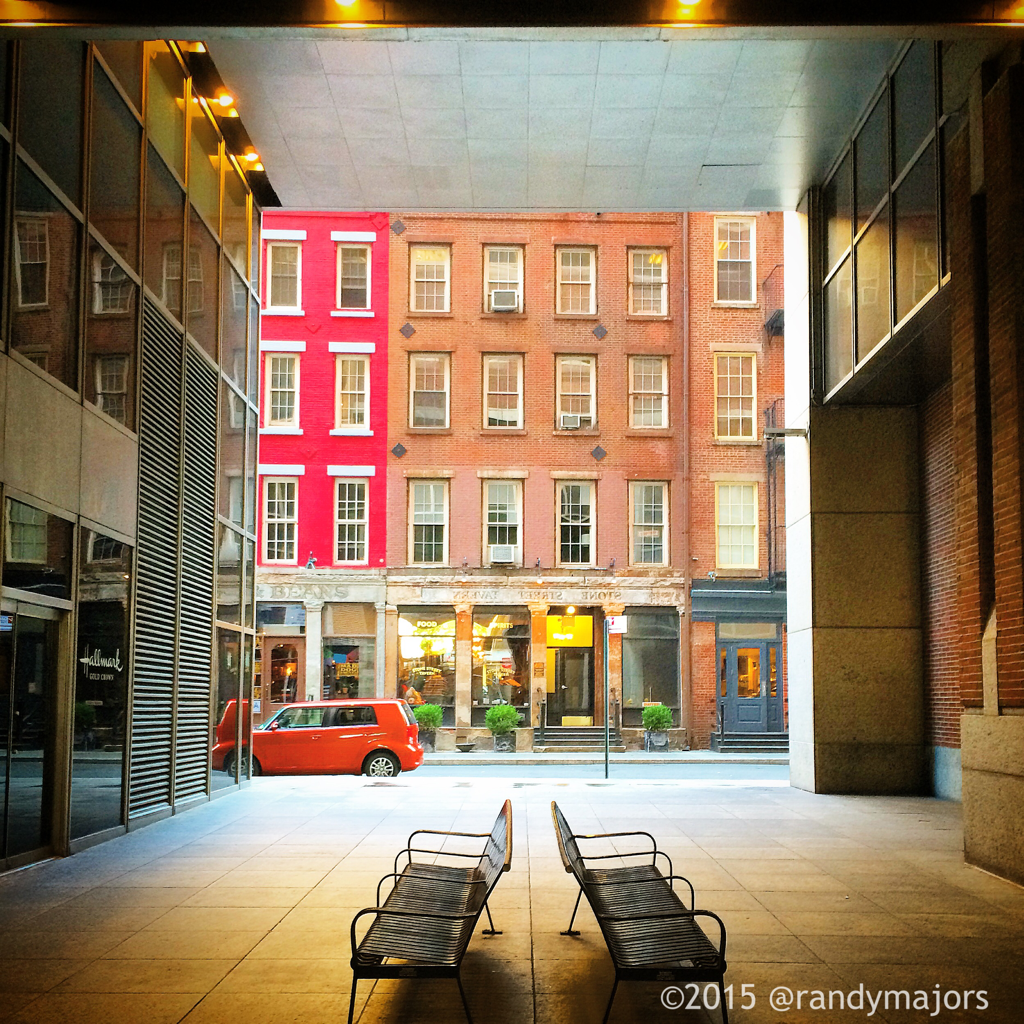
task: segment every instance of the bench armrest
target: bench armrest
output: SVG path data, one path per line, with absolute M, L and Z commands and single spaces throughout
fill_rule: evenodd
M 587 834 L 572 834 L 571 839 L 578 840 L 603 839 L 634 836 L 642 836 L 650 840 L 652 847 L 652 852 L 657 850 L 657 845 L 653 835 L 645 831 L 623 831 L 618 832 Z
M 720 937 L 718 953 L 724 960 L 726 948 L 726 931 L 724 923 L 718 915 L 710 911 L 697 909 L 685 911 L 606 915 L 600 915 L 599 920 L 612 922 L 627 921 L 638 921 L 667 920 L 680 917 L 695 918 L 699 916 L 713 918 L 719 926 Z
M 350 936 L 352 952 L 352 964 L 354 968 L 358 944 L 356 937 L 356 925 L 359 919 L 368 915 L 373 915 L 377 918 L 384 916 L 454 920 L 462 920 L 477 917 L 479 912 L 457 913 L 438 911 L 387 909 L 378 906 L 358 911 L 352 921 L 350 928 Z
M 630 852 L 601 855 L 588 855 L 580 854 L 581 859 L 585 862 L 602 859 L 621 859 L 629 857 L 647 856 L 651 856 L 652 851 L 628 851 Z M 658 856 L 662 857 L 667 861 L 669 874 L 672 875 L 673 869 L 671 858 L 664 851 L 654 850 L 652 861 L 656 863 Z M 565 870 L 570 871 L 571 867 Z
M 662 876 L 664 881 L 668 882 L 670 887 L 674 890 L 672 882 L 677 880 L 685 882 L 690 891 L 691 897 L 691 901 L 690 910 L 684 912 L 688 913 L 692 912 L 695 904 L 695 893 L 694 888 L 691 882 L 683 876 L 673 875 Z M 615 880 L 611 880 L 603 882 L 589 881 L 582 881 L 578 879 L 581 883 L 581 887 L 585 891 L 587 887 L 599 887 L 609 885 L 617 885 L 622 883 Z M 681 911 L 674 911 L 675 915 L 681 913 Z
M 463 837 L 470 838 L 489 838 L 490 833 L 474 833 L 427 829 L 420 829 L 411 833 L 407 841 L 407 845 L 411 845 L 414 837 L 421 834 Z
M 398 871 L 399 860 L 404 854 L 407 858 L 407 865 L 412 863 L 411 853 L 417 852 L 439 856 L 447 856 L 469 858 L 480 860 L 484 857 L 484 853 L 468 853 L 427 848 L 420 848 L 411 846 L 399 851 L 394 860 L 394 870 Z

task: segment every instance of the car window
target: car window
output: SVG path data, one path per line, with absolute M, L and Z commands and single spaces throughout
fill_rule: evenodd
M 371 707 L 339 707 L 335 709 L 334 725 L 339 727 L 352 726 L 375 725 L 377 721 L 375 710 Z
M 320 707 L 292 707 L 284 710 L 275 721 L 279 728 L 283 729 L 294 728 L 314 728 L 322 726 L 326 708 Z
M 401 701 L 400 706 L 402 711 L 408 724 L 412 725 L 417 724 L 417 720 L 410 706 L 406 701 Z

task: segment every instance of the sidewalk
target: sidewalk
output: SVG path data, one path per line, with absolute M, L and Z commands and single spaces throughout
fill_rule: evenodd
M 534 752 L 498 753 L 487 751 L 465 753 L 446 751 L 424 754 L 424 765 L 439 766 L 579 765 L 604 764 L 604 752 Z M 637 751 L 610 754 L 609 761 L 615 764 L 749 764 L 788 765 L 789 755 L 774 754 L 770 755 L 723 753 L 707 750 L 691 750 L 660 753 Z

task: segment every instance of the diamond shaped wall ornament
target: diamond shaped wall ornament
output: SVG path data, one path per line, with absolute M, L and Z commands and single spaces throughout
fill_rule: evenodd
M 591 453 L 595 460 L 600 461 L 606 457 L 607 453 L 601 446 L 598 446 L 593 449 Z
M 391 450 L 392 454 L 399 458 L 403 457 L 406 454 L 407 450 L 401 443 L 397 443 Z
M 404 326 L 398 330 L 406 339 L 410 338 L 415 332 L 415 328 L 408 322 L 403 325 Z
M 404 224 L 401 220 L 395 220 L 391 225 L 391 229 L 396 235 L 400 235 L 406 230 L 406 226 Z
M 606 328 L 602 324 L 598 324 L 593 330 L 592 333 L 600 340 L 606 336 L 608 332 Z

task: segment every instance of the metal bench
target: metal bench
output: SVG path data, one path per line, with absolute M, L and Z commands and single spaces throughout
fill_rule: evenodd
M 490 833 L 470 833 L 420 829 L 410 835 L 405 848 L 396 855 L 395 869 L 377 884 L 377 906 L 359 911 L 351 923 L 353 981 L 350 1001 L 349 1024 L 353 1021 L 357 982 L 361 979 L 398 978 L 455 978 L 469 1023 L 473 1021 L 460 976 L 461 963 L 481 913 L 486 909 L 491 927 L 485 934 L 496 934 L 487 901 L 501 874 L 510 869 L 512 852 L 512 823 L 511 802 L 506 800 Z M 427 835 L 486 840 L 481 853 L 462 853 L 413 844 L 416 837 Z M 472 859 L 475 863 L 463 866 L 414 860 L 413 854 Z M 362 939 L 357 939 L 357 922 L 366 915 L 374 918 Z M 393 885 L 382 904 L 381 889 L 389 879 Z M 407 862 L 399 872 L 399 862 L 404 855 Z
M 641 831 L 583 835 L 574 833 L 556 803 L 552 802 L 552 815 L 561 858 L 567 873 L 572 873 L 580 887 L 569 928 L 562 935 L 579 935 L 572 927 L 582 896 L 586 896 L 600 927 L 615 969 L 615 979 L 603 1020 L 607 1024 L 619 981 L 626 980 L 717 984 L 723 1024 L 728 1024 L 724 985 L 726 929 L 720 918 L 710 911 L 695 909 L 694 889 L 688 880 L 673 873 L 670 859 L 657 846 L 652 834 Z M 650 841 L 650 848 L 624 853 L 589 855 L 580 852 L 579 841 L 639 837 Z M 720 930 L 717 948 L 698 924 L 697 917 L 713 918 Z M 685 882 L 690 897 L 688 908 L 674 888 L 675 881 Z M 663 874 L 656 863 L 661 856 L 668 863 L 668 874 Z M 640 857 L 650 860 L 646 863 L 622 863 Z M 596 867 L 589 866 L 594 861 L 603 863 Z

